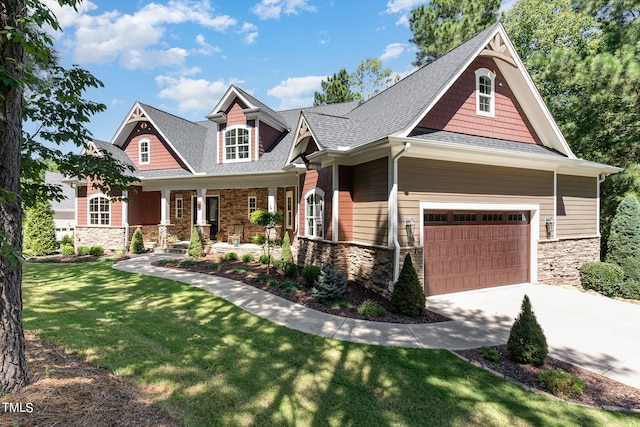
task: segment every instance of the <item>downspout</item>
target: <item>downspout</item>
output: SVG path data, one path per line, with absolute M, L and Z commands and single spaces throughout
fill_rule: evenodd
M 389 210 L 390 216 L 389 220 L 391 225 L 390 230 L 393 237 L 394 255 L 393 280 L 389 282 L 389 291 L 392 291 L 394 285 L 398 279 L 400 268 L 400 245 L 398 239 L 398 210 L 397 206 L 398 186 L 398 160 L 411 146 L 411 142 L 405 142 L 403 150 L 395 155 L 392 160 L 392 184 L 389 205 Z

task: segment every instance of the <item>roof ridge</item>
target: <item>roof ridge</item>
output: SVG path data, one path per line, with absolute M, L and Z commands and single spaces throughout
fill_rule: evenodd
M 138 101 L 138 105 L 139 104 L 145 108 L 149 108 L 154 110 L 159 113 L 176 118 L 177 119 L 181 120 L 200 127 L 204 127 L 198 123 L 177 115 L 163 110 L 148 104 L 143 103 Z

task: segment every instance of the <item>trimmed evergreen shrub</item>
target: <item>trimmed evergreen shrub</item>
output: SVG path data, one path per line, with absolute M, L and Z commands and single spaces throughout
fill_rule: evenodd
M 536 366 L 542 366 L 548 354 L 548 348 L 545 335 L 532 310 L 531 303 L 528 296 L 525 294 L 522 304 L 521 311 L 512 326 L 507 344 L 507 357 L 511 360 L 523 364 L 530 364 Z
M 501 359 L 500 358 L 500 353 L 494 348 L 488 346 L 485 346 L 481 347 L 481 357 L 485 359 L 491 361 L 496 362 Z
M 292 281 L 286 281 L 280 284 L 280 288 L 286 293 L 293 292 L 299 289 L 299 288 L 298 284 Z
M 321 302 L 337 300 L 341 299 L 346 291 L 347 283 L 346 274 L 335 270 L 325 265 L 321 270 L 320 276 L 314 283 L 314 285 L 311 291 L 311 296 Z
M 100 246 L 93 246 L 89 249 L 89 253 L 90 255 L 98 257 L 104 255 L 104 248 Z
M 629 281 L 621 284 L 620 294 L 618 296 L 624 298 L 631 299 L 640 300 L 640 282 L 633 281 Z
M 132 237 L 129 250 L 131 251 L 129 252 L 136 254 L 140 254 L 144 253 L 144 246 L 141 228 L 139 226 L 135 231 Z
M 368 318 L 374 318 L 383 316 L 386 313 L 383 307 L 380 306 L 376 301 L 370 300 L 365 300 L 357 309 L 358 313 L 363 315 Z
M 238 256 L 237 253 L 233 252 L 229 252 L 225 254 L 225 260 L 228 261 L 234 261 L 238 260 Z
M 581 284 L 583 288 L 596 291 L 608 297 L 619 296 L 621 292 L 621 287 L 624 277 L 623 270 L 616 264 L 600 262 L 590 262 L 582 265 L 579 270 Z
M 75 255 L 75 248 L 71 245 L 63 245 L 61 248 L 61 254 L 65 257 L 70 257 Z
M 287 278 L 296 278 L 298 275 L 298 267 L 295 263 L 291 262 L 286 262 L 283 269 L 284 276 Z
M 538 380 L 541 385 L 551 391 L 554 395 L 566 400 L 570 398 L 574 394 L 582 395 L 584 389 L 585 383 L 578 377 L 559 368 L 554 370 L 546 370 L 538 373 Z
M 73 235 L 68 235 L 68 234 L 64 236 L 63 237 L 60 242 L 60 246 L 63 247 L 61 246 L 69 245 L 74 246 L 74 239 Z
M 289 234 L 286 230 L 284 236 L 282 243 L 281 255 L 281 259 L 285 261 L 285 262 L 289 262 L 293 260 L 290 241 Z
M 241 260 L 246 263 L 253 262 L 255 258 L 254 259 L 254 255 L 250 253 L 247 253 L 242 255 Z
M 77 254 L 78 256 L 82 256 L 89 255 L 90 251 L 90 247 L 85 245 L 82 245 L 77 248 Z
M 321 271 L 320 267 L 312 265 L 308 265 L 303 268 L 302 273 L 303 279 L 304 277 L 305 282 L 308 287 L 312 287 L 315 282 L 320 277 Z
M 266 237 L 263 235 L 255 235 L 251 237 L 252 244 L 253 243 L 260 246 L 264 245 L 266 242 Z
M 263 264 L 267 264 L 275 262 L 274 261 L 274 259 L 272 255 L 262 254 L 259 258 L 259 263 Z
M 640 280 L 640 202 L 634 194 L 627 194 L 618 207 L 614 218 L 611 224 L 610 234 L 607 243 L 608 250 L 605 261 L 609 263 L 613 263 L 621 267 L 626 277 L 631 280 Z
M 188 251 L 188 256 L 197 260 L 203 257 L 204 253 L 202 243 L 200 239 L 200 236 L 196 228 L 197 227 L 193 227 L 190 237 L 190 241 Z
M 277 270 L 283 270 L 286 263 L 284 260 L 276 260 L 274 261 L 273 262 L 273 267 Z
M 424 292 L 419 280 L 417 273 L 413 265 L 410 254 L 405 255 L 404 263 L 394 287 L 391 298 L 391 311 L 411 316 L 419 316 L 425 314 L 425 306 L 426 300 Z
M 23 252 L 31 256 L 42 256 L 56 253 L 58 249 L 58 243 L 56 237 L 53 211 L 48 201 L 37 201 L 35 205 L 26 209 L 23 224 Z
M 270 286 L 276 286 L 276 287 L 280 285 L 280 284 L 277 279 L 271 278 L 270 278 L 267 280 L 267 284 Z

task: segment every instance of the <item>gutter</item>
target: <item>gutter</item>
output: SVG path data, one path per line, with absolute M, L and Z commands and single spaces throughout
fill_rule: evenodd
M 398 161 L 401 156 L 405 154 L 411 146 L 411 142 L 404 142 L 404 148 L 392 158 L 391 166 L 392 168 L 392 183 L 389 204 L 389 220 L 390 226 L 389 228 L 390 236 L 393 236 L 394 256 L 393 278 L 389 283 L 389 291 L 392 292 L 393 288 L 399 277 L 400 265 L 400 245 L 398 239 L 398 211 L 397 207 L 398 183 Z

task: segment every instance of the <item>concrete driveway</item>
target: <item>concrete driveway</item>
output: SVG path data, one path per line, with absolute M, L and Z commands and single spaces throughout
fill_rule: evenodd
M 496 344 L 506 344 L 511 326 L 521 307 L 522 300 L 525 294 L 529 296 L 535 314 L 545 333 L 549 347 L 550 356 L 567 361 L 626 384 L 640 388 L 640 305 L 614 300 L 600 295 L 582 292 L 576 289 L 539 284 L 523 284 L 431 297 L 427 297 L 427 308 L 464 323 L 486 326 L 486 338 Z

